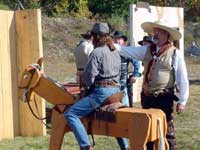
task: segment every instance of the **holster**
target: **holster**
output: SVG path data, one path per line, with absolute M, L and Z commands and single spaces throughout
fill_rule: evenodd
M 102 105 L 103 106 L 118 102 L 121 102 L 123 98 L 124 94 L 124 93 L 125 92 L 121 91 L 119 92 L 118 92 L 114 94 L 113 94 L 106 99 Z

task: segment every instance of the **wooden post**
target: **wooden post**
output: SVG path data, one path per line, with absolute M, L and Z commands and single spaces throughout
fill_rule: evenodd
M 19 107 L 14 108 L 13 106 L 14 102 L 17 106 L 13 98 L 17 94 L 12 92 L 12 86 L 14 83 L 16 87 L 16 82 L 12 82 L 12 78 L 11 74 L 13 70 L 12 62 L 14 61 L 11 56 L 15 50 L 15 38 L 14 40 L 15 34 L 15 26 L 13 20 L 14 16 L 14 12 L 12 11 L 1 11 L 0 9 L 0 16 L 1 20 L 0 27 L 1 32 L 0 37 L 0 140 L 4 138 L 13 138 L 14 136 L 15 128 L 17 133 L 18 131 L 18 125 L 17 123 L 14 130 L 13 122 L 18 119 L 16 118 L 18 117 L 14 118 L 14 113 L 17 113 L 18 109 L 17 108 Z
M 37 62 L 38 58 L 42 56 L 43 55 L 42 48 L 42 41 L 41 20 L 41 14 L 40 10 L 27 10 L 23 11 L 15 11 L 16 31 L 17 52 L 18 56 L 17 58 L 18 70 L 18 75 L 20 78 L 25 68 L 26 67 L 33 62 Z M 42 122 L 34 118 L 26 103 L 25 103 L 21 101 L 19 103 L 19 114 L 20 134 L 23 136 L 32 136 L 45 135 L 46 133 L 46 129 Z M 38 106 L 40 116 L 43 117 L 45 116 L 45 101 L 40 98 L 37 96 L 35 96 Z M 37 113 L 37 111 L 32 101 L 31 103 L 31 107 L 32 105 L 34 111 Z

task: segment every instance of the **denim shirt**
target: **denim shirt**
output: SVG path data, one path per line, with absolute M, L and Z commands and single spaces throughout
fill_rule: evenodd
M 120 74 L 121 64 L 121 59 L 119 53 L 116 51 L 110 51 L 109 47 L 106 44 L 105 46 L 96 48 L 94 49 L 84 70 L 84 82 L 86 85 L 87 86 L 91 86 L 94 82 L 95 81 L 99 81 L 104 80 L 109 81 L 113 81 L 117 83 L 119 83 Z
M 140 64 L 138 60 L 132 59 L 131 62 L 134 68 L 132 76 L 137 77 L 141 77 L 141 73 L 139 72 L 140 68 Z
M 141 77 L 141 73 L 139 72 L 140 66 L 140 64 L 138 60 L 133 59 L 129 59 L 125 58 L 122 56 L 121 57 L 121 71 L 120 80 L 120 84 L 122 87 L 126 86 L 128 77 L 128 66 L 129 62 L 132 63 L 132 64 L 134 68 L 133 73 L 132 71 L 132 76 L 135 77 Z

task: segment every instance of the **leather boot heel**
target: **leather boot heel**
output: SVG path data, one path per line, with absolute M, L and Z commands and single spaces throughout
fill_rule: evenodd
M 84 147 L 80 147 L 80 150 L 93 150 L 91 146 L 86 146 Z

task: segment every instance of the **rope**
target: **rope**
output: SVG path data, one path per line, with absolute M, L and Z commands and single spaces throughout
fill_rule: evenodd
M 34 100 L 35 106 L 39 116 L 36 115 L 33 110 L 30 104 L 30 100 L 28 98 L 28 91 L 25 95 L 27 100 L 27 104 L 33 116 L 37 119 L 41 121 L 42 121 L 42 122 L 46 127 L 50 129 L 50 126 L 49 126 L 43 121 L 49 117 L 50 116 L 45 117 L 41 118 L 43 117 L 40 117 L 38 107 L 35 99 L 35 95 L 34 98 Z

